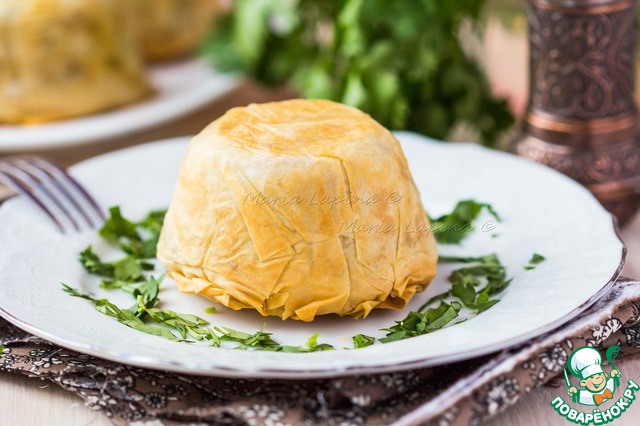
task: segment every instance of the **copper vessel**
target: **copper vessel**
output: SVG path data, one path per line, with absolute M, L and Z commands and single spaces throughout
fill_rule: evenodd
M 529 0 L 528 9 L 530 49 L 530 87 L 528 107 L 524 122 L 522 135 L 515 145 L 515 151 L 520 155 L 555 168 L 583 184 L 624 224 L 640 207 L 640 151 L 637 109 L 634 98 L 635 80 L 636 0 Z

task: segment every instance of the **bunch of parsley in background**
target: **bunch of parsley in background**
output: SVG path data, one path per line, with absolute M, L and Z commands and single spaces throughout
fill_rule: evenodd
M 461 25 L 466 21 L 477 24 L 486 0 L 439 1 L 435 0 L 236 0 L 229 12 L 221 17 L 212 34 L 203 47 L 204 54 L 212 58 L 217 68 L 224 71 L 241 71 L 269 86 L 288 84 L 304 97 L 330 99 L 360 108 L 391 129 L 406 129 L 444 140 L 455 125 L 463 124 L 477 130 L 483 144 L 493 145 L 500 133 L 511 126 L 513 118 L 506 101 L 494 98 L 480 65 L 464 51 L 459 36 Z

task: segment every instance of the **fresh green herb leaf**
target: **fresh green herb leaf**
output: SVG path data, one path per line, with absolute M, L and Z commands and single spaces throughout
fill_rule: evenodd
M 116 244 L 129 255 L 115 262 L 103 262 L 90 246 L 80 254 L 80 262 L 90 273 L 112 279 L 102 281 L 101 287 L 105 289 L 118 289 L 132 295 L 137 303 L 129 309 L 122 309 L 105 299 L 97 299 L 87 294 L 83 294 L 63 283 L 63 290 L 72 296 L 86 299 L 92 302 L 97 310 L 136 330 L 170 339 L 189 343 L 195 341 L 208 341 L 210 345 L 219 346 L 225 341 L 238 343 L 237 349 L 291 352 L 309 352 L 333 350 L 333 346 L 318 342 L 318 333 L 311 336 L 305 346 L 281 345 L 272 338 L 272 334 L 264 331 L 264 327 L 254 334 L 247 333 L 225 327 L 205 327 L 210 324 L 198 316 L 157 309 L 160 283 L 164 277 L 145 279 L 145 272 L 155 269 L 153 265 L 144 261 L 148 253 L 143 245 L 159 236 L 166 211 L 151 212 L 142 222 L 134 223 L 122 217 L 118 207 L 111 209 L 109 218 L 99 233 Z M 453 271 L 449 277 L 452 286 L 450 290 L 431 298 L 416 312 L 410 312 L 405 319 L 384 330 L 388 334 L 379 340 L 384 343 L 422 335 L 440 329 L 453 321 L 458 316 L 463 304 L 469 308 L 474 308 L 479 315 L 500 301 L 489 297 L 505 289 L 512 280 L 506 279 L 506 272 L 496 255 L 469 257 L 441 256 L 440 261 L 469 264 Z M 468 200 L 459 203 L 452 213 L 435 220 L 436 225 L 445 223 L 469 226 L 484 207 L 499 221 L 498 214 L 488 205 Z M 367 347 L 375 342 L 375 337 L 359 334 L 353 337 L 354 348 Z M 466 235 L 466 231 L 461 234 L 447 234 L 446 240 L 460 242 Z M 537 264 L 545 259 L 536 253 L 530 263 Z M 206 313 L 217 313 L 215 306 L 205 309 Z M 456 301 L 444 302 L 450 296 L 456 297 L 462 304 Z M 150 240 L 143 240 L 140 233 L 152 235 Z M 146 323 L 145 319 L 163 326 L 159 327 Z M 437 301 L 441 304 L 435 308 L 428 307 Z M 452 231 L 450 226 L 444 232 Z M 484 288 L 477 290 L 484 283 Z
M 250 334 L 242 332 L 225 327 L 213 327 L 220 335 L 221 341 L 232 341 L 240 344 L 235 349 L 249 349 L 249 348 L 265 350 L 278 350 L 280 346 L 278 342 L 274 341 L 271 337 L 272 334 L 264 332 L 264 327 L 254 334 Z
M 465 306 L 471 309 L 476 309 L 476 314 L 482 313 L 500 301 L 489 297 L 502 291 L 511 283 L 511 279 L 507 278 L 506 269 L 495 254 L 491 254 L 484 256 L 470 257 L 440 256 L 439 261 L 443 263 L 465 263 L 470 265 L 453 271 L 447 279 L 453 284 L 449 294 L 455 297 L 461 301 Z M 477 287 L 483 286 L 483 282 L 485 286 L 478 290 Z
M 438 262 L 443 263 L 468 263 L 481 262 L 488 258 L 488 256 L 466 257 L 454 256 L 440 255 L 438 258 Z
M 500 221 L 500 218 L 491 205 L 484 203 L 480 203 L 474 200 L 465 200 L 457 203 L 452 212 L 435 219 L 431 219 L 431 227 L 438 242 L 442 244 L 458 244 L 465 238 L 475 229 L 472 223 L 479 215 L 484 207 L 495 220 Z
M 281 345 L 262 329 L 254 334 L 250 334 L 224 327 L 207 328 L 208 322 L 198 316 L 157 309 L 159 302 L 159 287 L 164 275 L 157 279 L 152 276 L 145 280 L 145 272 L 153 270 L 154 266 L 144 260 L 155 256 L 155 246 L 159 237 L 166 211 L 162 210 L 152 212 L 140 222 L 135 223 L 123 217 L 118 207 L 110 208 L 110 216 L 99 232 L 102 237 L 118 245 L 128 256 L 114 262 L 103 262 L 90 245 L 80 255 L 80 261 L 89 273 L 110 279 L 102 281 L 101 288 L 112 290 L 120 290 L 130 294 L 135 298 L 136 304 L 128 309 L 122 309 L 105 299 L 98 299 L 88 294 L 84 294 L 63 283 L 63 290 L 72 296 L 86 299 L 92 302 L 97 311 L 114 318 L 123 324 L 142 332 L 181 342 L 208 341 L 211 346 L 220 346 L 222 341 L 232 341 L 238 343 L 237 349 L 244 349 L 295 352 L 310 352 L 332 350 L 333 346 L 317 342 L 318 337 L 317 333 L 310 337 L 305 346 L 291 346 Z M 208 307 L 205 313 L 217 313 L 216 307 Z M 162 327 L 149 324 L 144 321 L 150 320 Z M 149 235 L 146 239 L 141 235 Z
M 146 324 L 131 310 L 121 309 L 106 299 L 97 299 L 89 295 L 81 293 L 66 284 L 63 284 L 63 290 L 72 296 L 86 299 L 91 301 L 98 312 L 114 318 L 123 324 L 138 331 L 162 337 L 171 340 L 178 340 L 174 334 L 168 329 L 156 327 Z
M 84 294 L 79 292 L 75 289 L 66 284 L 62 283 L 63 289 L 63 291 L 74 297 L 83 298 L 87 300 L 93 301 L 96 299 L 91 296 L 86 294 Z
M 114 265 L 110 263 L 106 263 L 102 262 L 98 255 L 95 254 L 91 246 L 89 246 L 81 252 L 79 258 L 80 262 L 87 271 L 91 274 L 107 277 L 114 278 Z
M 451 292 L 450 290 L 432 297 L 420 307 L 417 311 L 420 312 L 424 311 L 425 309 L 435 302 L 443 300 L 450 296 Z
M 311 348 L 306 349 L 301 351 L 302 352 L 317 352 L 335 350 L 335 349 L 332 345 L 325 343 L 321 343 L 323 344 L 318 344 Z
M 4 345 L 0 345 L 0 356 L 4 353 L 5 347 Z
M 141 239 L 136 229 L 136 225 L 123 217 L 119 206 L 114 206 L 109 209 L 109 216 L 102 227 L 99 231 L 99 235 L 106 239 L 115 243 L 119 243 L 121 239 L 141 240 Z
M 142 221 L 137 223 L 137 226 L 142 228 L 153 234 L 158 234 L 161 232 L 164 222 L 165 216 L 166 218 L 167 209 L 161 209 L 150 212 Z
M 177 313 L 170 310 L 162 310 L 151 308 L 144 308 L 144 312 L 148 314 L 152 320 L 159 324 L 167 326 L 171 329 L 175 329 L 180 335 L 182 340 L 185 340 L 189 337 L 201 342 L 203 339 L 212 340 L 206 337 L 213 333 L 212 330 L 202 328 L 209 323 L 201 318 L 194 315 Z M 220 342 L 216 340 L 216 343 Z
M 494 145 L 499 133 L 511 126 L 513 119 L 506 100 L 496 99 L 479 62 L 464 49 L 459 35 L 463 24 L 480 23 L 482 10 L 487 0 L 476 0 L 461 2 L 401 0 L 328 0 L 320 2 L 315 0 L 286 1 L 276 0 L 235 0 L 227 13 L 221 13 L 211 36 L 203 43 L 202 52 L 210 57 L 218 70 L 246 73 L 261 83 L 271 86 L 289 85 L 306 98 L 336 100 L 362 109 L 388 128 L 413 130 L 439 139 L 445 139 L 448 133 L 459 124 L 474 128 L 484 144 Z M 432 21 L 437 25 L 423 25 Z
M 461 306 L 457 302 L 452 302 L 443 313 L 438 312 L 437 316 L 433 315 L 429 318 L 426 327 L 426 331 L 432 331 L 437 330 L 442 328 L 449 323 L 458 316 Z M 427 314 L 428 317 L 428 311 Z
M 240 344 L 234 349 L 245 349 L 268 351 L 276 351 L 296 353 L 313 352 L 331 350 L 335 349 L 330 345 L 317 343 L 318 334 L 316 333 L 308 339 L 306 346 L 294 346 L 282 345 L 272 339 L 272 334 L 264 332 L 263 328 L 252 335 L 225 327 L 213 327 L 220 335 L 221 341 L 233 341 Z
M 164 273 L 157 281 L 152 275 L 149 280 L 138 286 L 134 289 L 132 294 L 136 299 L 136 306 L 131 309 L 138 316 L 143 316 L 148 309 L 153 308 L 159 303 L 158 297 L 160 284 L 164 278 Z
M 354 348 L 363 348 L 374 344 L 376 339 L 373 337 L 362 334 L 359 334 L 352 337 Z
M 156 253 L 156 249 L 163 223 L 166 214 L 166 210 L 160 210 L 149 213 L 141 222 L 135 223 L 123 217 L 119 207 L 116 206 L 109 209 L 109 217 L 105 222 L 99 233 L 103 238 L 116 244 L 125 252 L 135 259 L 149 259 L 155 257 Z
M 454 302 L 450 304 L 442 301 L 437 308 L 429 308 L 424 313 L 412 311 L 401 321 L 396 321 L 396 325 L 382 330 L 387 332 L 385 337 L 379 339 L 380 342 L 387 343 L 426 334 L 434 331 L 443 327 L 457 317 L 461 307 L 459 303 Z
M 117 280 L 132 282 L 140 281 L 143 277 L 143 268 L 135 258 L 129 257 L 122 258 L 123 259 L 113 263 L 114 271 L 113 277 Z
M 128 293 L 133 294 L 136 288 L 137 284 L 135 283 L 131 283 L 119 280 L 110 281 L 108 280 L 103 280 L 100 285 L 101 288 L 108 290 L 120 290 Z
M 80 262 L 87 271 L 91 274 L 101 276 L 107 278 L 112 278 L 117 281 L 131 282 L 135 282 L 143 280 L 143 272 L 155 269 L 152 264 L 128 256 L 120 260 L 113 262 L 103 262 L 98 255 L 94 253 L 92 247 L 88 246 L 85 250 L 80 253 Z
M 472 307 L 475 305 L 475 301 L 477 294 L 476 290 L 474 286 L 471 282 L 458 282 L 452 285 L 451 295 L 460 299 L 463 304 L 468 307 Z
M 487 310 L 496 304 L 501 300 L 496 299 L 492 299 L 484 302 L 478 303 L 478 308 L 477 313 L 479 314 Z
M 309 337 L 306 343 L 306 347 L 310 349 L 312 349 L 318 346 L 317 340 L 319 336 L 319 333 L 317 332 L 310 337 Z
M 396 331 L 389 331 L 392 329 L 383 329 L 383 331 L 385 330 L 389 330 L 385 337 L 378 339 L 381 343 L 388 343 L 400 340 L 402 340 L 409 337 L 415 337 L 412 335 L 408 335 L 407 331 L 402 330 Z
M 167 210 L 159 210 L 150 212 L 145 219 L 135 225 L 142 230 L 143 239 L 139 241 L 133 240 L 129 241 L 129 245 L 124 247 L 125 251 L 128 251 L 134 257 L 142 259 L 148 259 L 156 257 L 156 249 L 166 214 Z
M 327 344 L 319 344 L 318 341 L 319 333 L 317 332 L 308 339 L 306 343 L 306 347 L 299 348 L 301 352 L 316 352 L 321 351 L 334 350 L 334 346 Z
M 507 277 L 505 268 L 495 254 L 485 256 L 461 258 L 462 257 L 450 257 L 442 258 L 443 262 L 476 263 L 473 265 L 455 270 L 449 275 L 449 279 L 454 285 L 458 283 L 471 283 L 475 286 L 480 285 L 480 278 L 486 279 L 486 286 L 477 293 L 479 298 L 481 294 L 492 295 L 504 290 L 510 284 L 511 280 Z
M 540 254 L 534 253 L 532 257 L 529 261 L 529 265 L 525 266 L 524 269 L 527 270 L 531 270 L 535 269 L 536 266 L 546 260 L 546 258 Z
M 212 306 L 205 309 L 205 313 L 210 314 L 214 314 L 218 313 L 217 308 L 214 306 Z
M 530 264 L 535 265 L 536 265 L 546 260 L 546 258 L 540 254 L 534 253 L 532 257 L 529 262 Z

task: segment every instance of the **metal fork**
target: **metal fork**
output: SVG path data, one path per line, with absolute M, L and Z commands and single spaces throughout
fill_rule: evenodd
M 97 228 L 105 219 L 105 214 L 99 205 L 83 186 L 72 177 L 63 169 L 42 158 L 30 155 L 0 158 L 0 181 L 19 194 L 23 195 L 42 211 L 56 226 L 62 233 Z

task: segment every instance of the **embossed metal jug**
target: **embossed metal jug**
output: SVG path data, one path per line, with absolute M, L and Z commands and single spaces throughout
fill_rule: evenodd
M 586 186 L 623 223 L 631 217 L 640 205 L 640 145 L 638 141 L 638 123 L 637 108 L 634 100 L 635 80 L 636 0 L 529 0 L 528 13 L 530 28 L 530 90 L 528 107 L 521 138 L 515 143 L 515 151 L 520 155 L 555 168 Z

